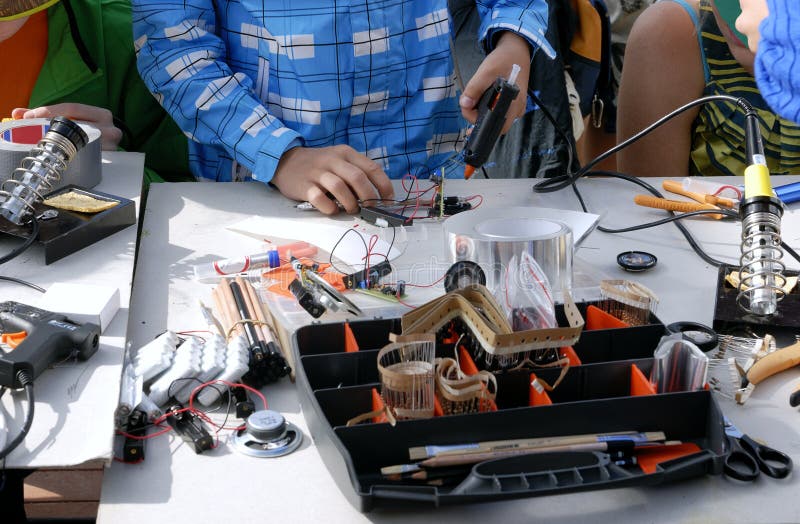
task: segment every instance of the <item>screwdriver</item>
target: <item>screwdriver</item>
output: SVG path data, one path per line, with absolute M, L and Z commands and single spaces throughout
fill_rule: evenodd
M 477 168 L 481 167 L 488 159 L 499 137 L 506 120 L 506 116 L 511 104 L 519 94 L 519 87 L 515 84 L 521 67 L 514 63 L 508 80 L 498 77 L 490 88 L 483 93 L 477 105 L 478 115 L 475 123 L 467 139 L 464 150 L 464 158 L 465 164 L 464 178 L 469 179 Z

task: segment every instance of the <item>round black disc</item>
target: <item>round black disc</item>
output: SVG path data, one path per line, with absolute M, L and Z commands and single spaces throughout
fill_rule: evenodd
M 447 271 L 445 276 L 444 283 L 445 291 L 449 293 L 455 290 L 474 284 L 486 285 L 486 279 L 485 274 L 478 264 L 474 262 L 465 260 L 454 263 Z
M 718 343 L 718 334 L 711 328 L 701 323 L 686 321 L 670 323 L 666 328 L 669 333 L 681 333 L 684 339 L 694 343 L 701 351 L 706 352 L 710 351 L 717 347 Z
M 618 254 L 617 258 L 618 264 L 624 269 L 628 271 L 637 272 L 644 271 L 653 267 L 657 264 L 657 258 L 652 254 L 641 251 L 629 251 Z

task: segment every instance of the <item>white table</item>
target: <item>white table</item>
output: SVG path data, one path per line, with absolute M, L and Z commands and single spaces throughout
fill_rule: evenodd
M 458 523 L 489 520 L 497 522 L 707 522 L 800 522 L 800 506 L 794 502 L 798 487 L 797 475 L 781 482 L 762 477 L 753 485 L 732 482 L 720 477 L 706 477 L 650 489 L 622 489 L 429 510 L 379 510 L 362 515 L 346 502 L 309 438 L 297 452 L 275 460 L 246 457 L 226 445 L 198 456 L 173 435 L 148 440 L 146 462 L 136 465 L 112 464 L 104 479 L 98 523 L 139 523 L 155 516 L 163 522 L 324 522 L 328 523 L 433 521 Z M 130 339 L 139 346 L 164 330 L 204 329 L 196 300 L 209 298 L 211 286 L 191 281 L 190 264 L 253 253 L 259 242 L 223 228 L 249 216 L 288 217 L 330 223 L 314 213 L 301 214 L 277 193 L 260 184 L 169 184 L 149 193 L 132 300 Z M 593 232 L 575 255 L 600 278 L 638 279 L 661 297 L 658 315 L 665 323 L 688 320 L 712 323 L 717 270 L 697 257 L 672 225 L 617 236 Z M 788 405 L 788 397 L 800 374 L 796 369 L 760 384 L 745 408 L 723 403 L 724 410 L 740 429 L 788 453 L 800 464 L 800 415 Z M 542 195 L 532 193 L 530 180 L 473 180 L 448 183 L 447 195 L 484 194 L 486 206 L 532 205 L 579 210 L 571 190 Z M 632 197 L 637 189 L 618 180 L 595 179 L 580 182 L 590 210 L 603 213 L 602 224 L 615 228 L 662 218 L 663 212 L 633 206 Z M 737 224 L 693 218 L 688 226 L 712 255 L 733 261 L 738 258 L 740 233 Z M 308 432 L 293 384 L 285 381 L 264 389 L 271 407 Z M 397 262 L 403 264 L 443 256 L 443 242 L 431 224 L 427 239 L 409 245 Z M 637 276 L 623 271 L 615 264 L 617 253 L 635 249 L 648 251 L 659 257 L 658 267 Z M 800 218 L 790 209 L 784 217 L 784 236 L 793 245 L 799 238 Z M 345 226 L 353 225 L 354 217 L 334 218 Z
M 50 265 L 45 266 L 43 248 L 36 245 L 0 268 L 0 274 L 30 281 L 46 289 L 53 283 L 81 283 L 117 287 L 120 292 L 121 308 L 100 338 L 100 350 L 86 362 L 66 362 L 44 372 L 35 381 L 35 415 L 30 432 L 20 446 L 7 457 L 6 468 L 30 468 L 71 466 L 98 459 L 110 462 L 113 455 L 113 415 L 117 402 L 128 321 L 128 309 L 136 246 L 136 225 L 133 225 Z M 133 200 L 139 205 L 144 156 L 136 153 L 104 152 L 102 182 L 94 189 Z M 8 441 L 15 437 L 24 420 L 26 408 L 24 391 L 6 392 L 0 406 L 6 413 L 9 429 Z M 41 294 L 21 285 L 0 281 L 0 297 L 38 307 Z M 0 238 L 0 252 L 6 253 L 19 244 L 19 240 Z

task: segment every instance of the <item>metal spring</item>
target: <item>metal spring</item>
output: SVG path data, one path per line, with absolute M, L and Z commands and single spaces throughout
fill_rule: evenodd
M 31 151 L 29 156 L 24 157 L 9 179 L 0 186 L 0 214 L 16 224 L 21 225 L 27 215 L 35 212 L 34 204 L 44 199 L 42 194 L 53 187 L 60 179 L 68 164 L 77 153 L 77 147 L 66 137 L 58 133 L 48 132 Z
M 782 299 L 785 293 L 783 287 L 786 282 L 783 272 L 786 268 L 782 261 L 783 251 L 780 246 L 780 217 L 771 213 L 757 212 L 746 216 L 743 220 L 740 265 L 740 281 L 737 302 L 744 310 L 759 315 L 771 315 L 777 310 L 777 302 Z

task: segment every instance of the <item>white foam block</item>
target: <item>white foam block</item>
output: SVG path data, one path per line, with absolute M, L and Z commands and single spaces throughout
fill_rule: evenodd
M 40 307 L 45 310 L 66 315 L 71 320 L 77 323 L 85 323 L 89 322 L 99 325 L 102 333 L 120 308 L 120 296 L 118 288 L 85 284 L 56 283 L 51 285 L 43 296 Z

